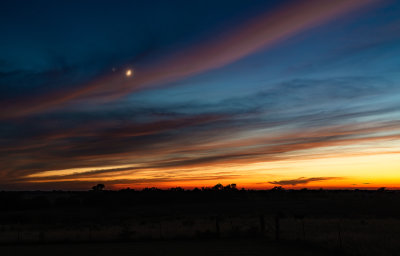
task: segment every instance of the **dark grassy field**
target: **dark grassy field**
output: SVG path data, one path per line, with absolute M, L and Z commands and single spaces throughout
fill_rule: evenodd
M 219 190 L 193 191 L 171 190 L 165 191 L 151 189 L 144 191 L 123 190 L 125 191 L 51 192 L 0 192 L 0 255 L 171 255 L 312 255 L 399 255 L 400 249 L 400 193 L 396 191 L 352 191 L 290 190 L 252 191 L 244 190 Z
M 234 239 L 209 240 L 195 240 L 147 241 L 99 243 L 46 244 L 24 245 L 9 245 L 0 247 L 1 255 L 17 255 L 29 255 L 48 256 L 52 255 L 65 256 L 77 255 L 98 256 L 121 255 L 138 255 L 149 256 L 153 255 L 168 256 L 188 256 L 186 255 L 201 256 L 207 255 L 214 256 L 229 255 L 233 256 L 246 255 L 262 256 L 269 255 L 297 255 L 301 256 L 324 255 L 337 255 L 337 254 L 324 249 L 296 244 L 268 242 L 261 239 Z

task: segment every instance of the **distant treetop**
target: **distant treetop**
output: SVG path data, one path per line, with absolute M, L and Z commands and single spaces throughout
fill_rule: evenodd
M 104 190 L 105 186 L 104 184 L 98 184 L 92 187 L 93 192 L 94 191 L 100 191 Z

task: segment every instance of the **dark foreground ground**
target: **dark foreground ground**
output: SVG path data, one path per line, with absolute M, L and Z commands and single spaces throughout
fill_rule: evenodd
M 21 245 L 0 246 L 0 254 L 6 256 L 18 255 L 48 256 L 52 255 L 63 256 L 79 255 L 94 256 L 127 255 L 134 255 L 151 256 L 155 255 L 166 256 L 203 256 L 207 255 L 212 256 L 238 256 L 249 255 L 253 256 L 264 255 L 295 255 L 299 256 L 326 255 L 340 255 L 339 252 L 334 253 L 324 249 L 296 244 L 268 242 L 261 239 L 231 239 L 190 241 L 184 240 L 162 241 L 130 242 L 96 243 L 51 244 Z
M 282 190 L 254 191 L 218 188 L 206 190 L 184 191 L 177 189 L 165 191 L 150 189 L 144 191 L 122 190 L 124 191 L 52 192 L 0 192 L 0 255 L 97 255 L 288 255 L 400 255 L 400 191 L 369 191 Z

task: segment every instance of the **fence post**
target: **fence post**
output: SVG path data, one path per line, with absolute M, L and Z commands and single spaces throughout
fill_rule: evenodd
M 279 214 L 275 216 L 275 235 L 276 241 L 279 241 L 280 239 L 280 218 Z
M 89 241 L 92 241 L 92 224 L 90 224 L 89 227 Z
M 41 231 L 39 231 L 38 236 L 38 240 L 41 244 L 42 243 L 45 241 L 45 235 L 43 230 Z
M 340 250 L 342 250 L 342 239 L 341 224 L 339 220 L 338 227 L 338 245 Z
M 159 238 L 162 239 L 163 238 L 162 231 L 162 223 L 160 220 L 159 225 Z
M 261 236 L 264 236 L 265 234 L 265 221 L 264 216 L 262 213 L 259 217 L 260 223 L 260 230 Z
M 218 215 L 216 218 L 216 237 L 219 238 L 220 238 L 220 222 L 219 224 L 220 219 Z

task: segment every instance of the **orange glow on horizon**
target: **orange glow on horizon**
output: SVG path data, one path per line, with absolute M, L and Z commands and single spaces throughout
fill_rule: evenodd
M 58 182 L 101 182 L 110 188 L 117 189 L 128 188 L 139 189 L 147 187 L 157 187 L 163 189 L 174 187 L 192 188 L 211 187 L 218 183 L 225 185 L 235 183 L 239 188 L 254 189 L 269 189 L 275 186 L 281 186 L 287 189 L 299 189 L 304 188 L 317 189 L 321 188 L 328 189 L 375 189 L 381 187 L 394 188 L 400 188 L 400 160 L 399 153 L 364 155 L 312 158 L 301 160 L 291 160 L 237 164 L 228 164 L 194 167 L 183 169 L 171 168 L 136 170 L 129 171 L 130 166 L 107 166 L 108 169 L 126 168 L 127 170 L 113 172 L 109 174 L 105 173 L 93 175 L 86 169 L 76 169 L 45 172 L 30 177 L 29 182 L 35 183 Z M 300 182 L 295 185 L 289 185 L 284 182 Z M 311 181 L 301 184 L 310 177 Z M 107 170 L 104 166 L 103 170 Z

